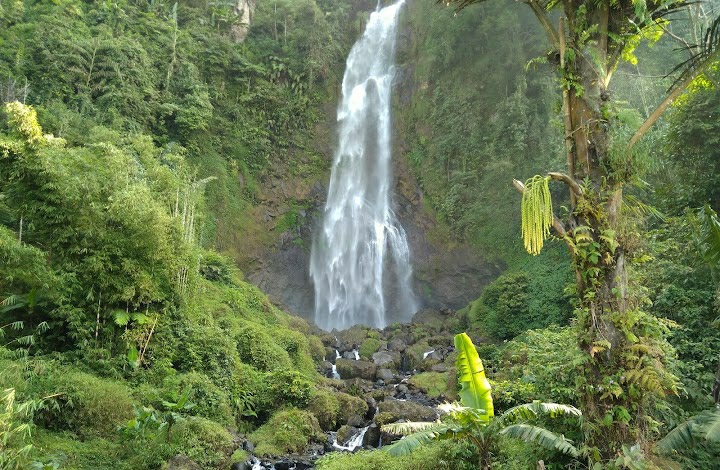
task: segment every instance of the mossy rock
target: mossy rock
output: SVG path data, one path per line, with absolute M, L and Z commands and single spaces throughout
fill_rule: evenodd
M 224 426 L 214 421 L 199 417 L 192 417 L 181 421 L 174 426 L 171 431 L 171 442 L 193 461 L 199 464 L 203 468 L 219 468 L 229 461 L 231 455 L 238 445 L 233 436 L 228 432 Z
M 320 441 L 324 436 L 317 419 L 312 413 L 308 411 L 292 408 L 277 412 L 265 423 L 248 437 L 255 445 L 255 454 L 262 457 L 283 455 L 300 452 L 307 447 L 311 441 Z
M 322 430 L 326 431 L 333 430 L 337 424 L 340 413 L 340 403 L 335 393 L 324 390 L 318 390 L 310 400 L 308 410 L 315 415 Z
M 360 357 L 366 359 L 370 360 L 373 354 L 379 350 L 383 343 L 378 339 L 372 338 L 368 338 L 359 346 L 359 353 Z
M 365 340 L 368 336 L 368 327 L 361 325 L 356 325 L 348 329 L 339 333 L 338 332 L 338 336 L 346 345 L 361 345 Z
M 362 417 L 366 415 L 368 411 L 368 405 L 364 399 L 341 392 L 336 395 L 339 405 L 338 423 L 347 423 L 352 416 L 357 415 Z
M 448 377 L 448 373 L 432 372 L 427 372 L 413 375 L 409 381 L 409 385 L 418 389 L 425 393 L 428 396 L 432 398 L 436 398 L 447 395 Z

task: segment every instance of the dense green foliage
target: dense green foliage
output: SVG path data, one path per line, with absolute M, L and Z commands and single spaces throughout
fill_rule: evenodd
M 280 232 L 296 232 L 309 203 L 305 193 L 269 195 L 268 180 L 300 181 L 305 189 L 326 176 L 327 119 L 348 48 L 375 2 L 312 0 L 259 1 L 245 42 L 234 41 L 240 21 L 228 2 L 13 0 L 0 3 L 0 312 L 0 468 L 159 469 L 180 453 L 205 468 L 224 468 L 246 457 L 234 432 L 250 436 L 258 456 L 297 452 L 369 410 L 364 398 L 331 389 L 315 371 L 327 351 L 305 322 L 278 310 L 236 267 L 253 262 L 257 246 L 269 246 Z M 577 405 L 609 398 L 615 405 L 594 424 L 601 434 L 619 422 L 631 435 L 642 426 L 642 448 L 623 448 L 603 463 L 610 468 L 670 467 L 668 456 L 690 469 L 714 468 L 720 449 L 707 423 L 717 423 L 711 392 L 719 373 L 718 272 L 702 255 L 703 227 L 696 209 L 706 204 L 720 210 L 718 66 L 713 67 L 682 97 L 647 146 L 629 162 L 613 157 L 607 169 L 612 177 L 629 176 L 622 213 L 628 222 L 617 233 L 603 232 L 599 243 L 573 231 L 569 235 L 578 271 L 591 283 L 605 253 L 623 236 L 629 265 L 630 316 L 620 331 L 633 340 L 624 365 L 603 370 L 596 383 L 585 382 L 580 372 L 589 359 L 578 346 L 571 258 L 560 242 L 550 240 L 536 258 L 522 252 L 520 197 L 510 185 L 512 177 L 524 178 L 563 167 L 559 92 L 544 62 L 555 60 L 534 17 L 511 2 L 489 2 L 455 17 L 451 11 L 420 0 L 407 4 L 401 45 L 396 138 L 422 188 L 426 209 L 441 221 L 435 237 L 464 241 L 507 270 L 453 321 L 452 332 L 467 329 L 488 342 L 480 346 L 497 416 L 535 399 Z M 534 468 L 539 458 L 551 469 L 571 464 L 568 457 L 504 437 L 485 447 L 462 442 L 432 443 L 401 459 L 383 452 L 328 455 L 317 464 L 319 469 L 471 469 L 487 448 L 497 468 Z M 664 74 L 672 46 L 661 41 L 655 50 L 643 47 L 635 51 L 641 65 L 620 66 L 614 107 L 606 110 L 613 140 L 621 137 L 660 100 L 668 81 L 630 74 Z M 407 384 L 433 397 L 464 398 L 453 370 L 415 374 Z M 413 327 L 406 360 L 412 368 L 435 343 L 422 324 Z M 585 452 L 583 437 L 571 421 L 553 420 L 555 427 Z M 363 332 L 358 354 L 367 360 L 383 346 L 383 341 Z M 261 220 L 268 198 L 288 208 L 273 221 Z M 594 359 L 606 356 L 614 345 L 598 340 L 586 345 Z M 569 195 L 551 185 L 556 212 L 562 216 Z M 514 435 L 536 442 L 551 436 L 522 426 Z M 489 421 L 453 410 L 455 421 L 467 426 Z M 651 443 L 676 429 L 658 450 Z M 663 362 L 673 376 L 655 374 Z M 632 421 L 636 411 L 645 413 L 642 424 Z M 648 390 L 667 396 L 650 401 Z M 362 396 L 360 386 L 345 390 Z

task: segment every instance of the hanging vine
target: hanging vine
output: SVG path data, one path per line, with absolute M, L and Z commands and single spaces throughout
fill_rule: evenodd
M 538 255 L 543 247 L 544 241 L 549 235 L 549 230 L 553 223 L 553 213 L 551 197 L 549 189 L 549 184 L 550 177 L 537 175 L 525 181 L 525 189 L 523 193 L 521 208 L 522 218 L 522 235 L 525 247 L 528 252 L 533 255 Z

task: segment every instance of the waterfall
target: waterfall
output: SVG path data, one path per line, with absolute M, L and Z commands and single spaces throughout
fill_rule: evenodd
M 416 300 L 411 288 L 411 270 L 409 249 L 405 232 L 391 209 L 391 87 L 394 76 L 394 57 L 398 16 L 404 0 L 371 13 L 364 35 L 354 45 L 347 60 L 342 86 L 342 98 L 337 111 L 339 130 L 338 148 L 334 158 L 322 226 L 314 236 L 309 270 L 315 286 L 315 323 L 326 330 L 347 328 L 358 323 L 383 328 L 389 323 L 388 310 L 392 321 L 409 321 L 417 308 Z

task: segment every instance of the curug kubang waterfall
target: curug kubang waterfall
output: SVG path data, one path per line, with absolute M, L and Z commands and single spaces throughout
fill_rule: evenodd
M 342 85 L 342 98 L 338 108 L 339 141 L 333 164 L 323 222 L 313 241 L 310 266 L 315 292 L 315 324 L 324 329 L 345 329 L 357 323 L 381 328 L 389 324 L 388 311 L 392 312 L 393 321 L 409 321 L 416 309 L 416 300 L 411 288 L 412 271 L 406 234 L 391 208 L 391 88 L 394 75 L 394 59 L 398 17 L 404 0 L 371 13 L 364 35 L 354 45 L 348 57 Z

